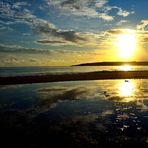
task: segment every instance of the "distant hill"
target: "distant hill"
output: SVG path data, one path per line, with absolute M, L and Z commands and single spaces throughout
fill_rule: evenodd
M 83 63 L 76 65 L 72 65 L 75 66 L 117 66 L 126 65 L 141 66 L 148 66 L 148 61 L 139 62 L 133 61 L 131 62 L 102 62 L 88 63 Z

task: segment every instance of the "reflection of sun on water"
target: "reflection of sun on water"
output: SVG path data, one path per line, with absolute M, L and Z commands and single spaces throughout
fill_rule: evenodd
M 119 70 L 128 71 L 132 70 L 132 66 L 130 65 L 122 65 L 124 66 L 119 66 Z
M 125 98 L 124 102 L 128 102 L 133 101 L 136 99 L 133 97 L 134 95 L 135 84 L 131 81 L 127 80 L 125 82 L 121 82 L 123 83 L 119 84 L 118 90 L 119 88 L 119 94 L 121 97 L 125 97 Z

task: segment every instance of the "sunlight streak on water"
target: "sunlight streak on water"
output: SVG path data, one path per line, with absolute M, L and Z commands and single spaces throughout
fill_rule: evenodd
M 134 101 L 135 96 L 134 98 L 133 95 L 134 97 L 135 86 L 134 82 L 128 80 L 124 80 L 126 81 L 119 83 L 118 90 L 119 90 L 119 94 L 121 97 L 125 97 L 125 100 L 123 101 L 127 102 Z
M 130 65 L 122 65 L 124 66 L 119 66 L 118 69 L 124 71 L 128 71 L 132 70 L 132 66 Z

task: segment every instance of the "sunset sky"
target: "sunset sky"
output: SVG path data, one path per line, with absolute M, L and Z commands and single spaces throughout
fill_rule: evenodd
M 0 2 L 0 66 L 58 66 L 70 65 L 89 62 L 112 61 L 148 61 L 148 0 L 5 0 Z

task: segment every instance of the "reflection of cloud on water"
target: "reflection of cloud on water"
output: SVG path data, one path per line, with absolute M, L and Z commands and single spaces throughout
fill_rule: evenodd
M 42 85 L 38 85 L 36 88 L 36 85 L 30 85 L 32 90 L 35 91 L 32 93 L 36 93 L 38 94 L 33 96 L 36 97 L 34 102 L 28 107 L 23 109 L 23 108 L 18 109 L 13 107 L 9 104 L 9 110 L 11 113 L 11 110 L 19 111 L 19 113 L 26 114 L 30 117 L 28 118 L 33 118 L 39 114 L 42 113 L 49 111 L 49 110 L 54 108 L 59 104 L 62 102 L 67 102 L 67 101 L 71 102 L 75 101 L 92 99 L 101 98 L 100 96 L 100 92 L 97 92 L 97 86 L 91 85 L 87 85 L 87 87 L 85 87 L 85 85 L 80 84 L 82 85 L 66 86 L 68 85 L 63 86 L 59 85 L 54 85 L 49 87 L 48 85 L 45 85 L 45 87 L 42 87 Z M 4 109 L 4 105 L 1 107 L 0 108 L 7 111 L 7 105 Z M 25 88 L 29 86 L 25 84 L 21 90 L 22 90 L 23 93 L 23 88 L 26 89 Z M 26 101 L 27 103 L 27 100 Z
M 46 89 L 47 88 L 40 90 L 38 91 L 40 92 L 45 93 L 49 93 L 47 94 L 46 95 L 46 99 L 50 99 L 51 98 L 50 95 L 53 97 L 53 100 L 75 100 L 84 99 L 84 98 L 86 99 L 94 96 L 96 90 L 90 88 L 82 87 L 75 87 L 77 88 L 67 89 L 69 88 L 65 89 L 60 88 L 54 89 L 55 88 L 51 89 L 53 88 L 49 89 L 48 88 Z M 41 100 L 42 98 L 42 94 L 40 94 L 41 96 Z
M 127 98 L 119 96 L 110 96 L 112 97 L 108 97 L 108 100 L 115 102 L 126 102 L 126 100 Z M 128 100 L 129 102 L 129 98 L 128 96 Z M 130 100 L 132 100 L 131 98 Z
M 24 84 L 17 84 L 15 85 L 0 85 L 0 90 L 15 89 L 13 90 L 18 89 L 25 86 Z M 27 84 L 26 83 L 26 85 L 27 85 Z
M 137 103 L 137 107 L 138 105 L 137 109 L 138 107 L 141 111 L 142 112 L 148 111 L 148 105 L 144 104 L 145 100 L 145 98 L 139 98 L 136 103 Z
M 39 98 L 37 102 L 32 107 L 32 108 L 28 110 L 32 110 L 35 114 L 45 112 L 51 109 L 51 108 L 55 108 L 59 103 L 67 101 L 76 101 L 90 99 L 104 99 L 103 95 L 107 101 L 112 101 L 115 103 L 119 102 L 120 103 L 133 103 L 138 106 L 141 107 L 141 110 L 147 110 L 147 106 L 141 103 L 139 103 L 141 99 L 139 99 L 143 96 L 143 92 L 139 93 L 140 91 L 138 86 L 137 88 L 137 85 L 134 80 L 130 80 L 126 81 L 122 80 L 123 81 L 117 81 L 117 84 L 112 87 L 112 90 L 110 87 L 112 85 L 109 85 L 109 89 L 106 86 L 106 91 L 104 91 L 104 85 L 99 85 L 103 83 L 98 83 L 98 80 L 97 83 L 99 86 L 95 83 L 91 83 L 90 85 L 85 86 L 85 82 L 82 86 L 82 84 L 78 85 L 71 85 L 69 86 L 67 85 L 47 87 L 37 89 L 38 94 Z M 107 111 L 103 113 L 102 112 L 102 116 L 106 116 L 112 113 Z
M 96 93 L 96 89 L 87 87 L 82 87 L 64 88 L 60 87 L 58 88 L 46 88 L 38 89 L 39 97 L 38 102 L 30 109 L 33 110 L 36 112 L 43 112 L 47 111 L 51 108 L 56 107 L 57 104 L 64 101 L 74 101 L 84 99 L 90 99 L 95 97 Z
M 141 121 L 140 110 L 145 103 L 146 95 L 143 102 L 142 101 L 143 92 L 137 94 L 137 87 L 133 95 L 129 96 L 122 96 L 117 86 L 119 85 L 110 86 L 108 90 L 108 87 L 104 87 L 103 83 L 99 83 L 99 87 L 98 85 L 89 86 L 84 84 L 69 87 L 64 85 L 60 86 L 50 86 L 46 85 L 45 87 L 41 86 L 34 91 L 38 97 L 35 103 L 29 108 L 25 110 L 20 111 L 14 110 L 16 111 L 10 110 L 8 114 L 13 114 L 9 118 L 5 116 L 3 121 L 7 122 L 7 124 L 10 124 L 17 128 L 17 126 L 21 125 L 22 129 L 26 129 L 27 126 L 31 127 L 31 132 L 35 133 L 33 136 L 38 132 L 39 133 L 45 129 L 48 129 L 50 138 L 55 136 L 54 141 L 61 141 L 68 138 L 74 142 L 78 146 L 82 144 L 89 146 L 89 143 L 93 147 L 99 147 L 100 143 L 103 145 L 102 141 L 119 145 L 120 143 L 124 144 L 132 141 L 133 142 L 139 140 L 139 143 L 143 143 L 142 139 L 144 136 L 143 131 L 143 126 L 141 125 Z M 92 99 L 98 99 L 98 103 L 95 107 L 98 109 L 94 110 L 94 105 L 97 101 Z M 86 111 L 82 109 L 81 103 L 85 106 Z M 129 100 L 133 97 L 133 101 L 126 101 L 126 97 Z M 69 109 L 69 105 L 74 106 L 70 111 Z M 124 81 L 120 81 L 120 83 L 129 83 Z M 139 139 L 137 135 L 139 134 L 142 138 Z M 135 134 L 135 135 L 132 137 L 129 133 Z M 111 107 L 108 106 L 108 101 L 111 105 Z M 102 96 L 106 99 L 104 101 Z M 11 123 L 8 121 L 15 121 Z M 103 108 L 100 108 L 102 104 Z M 87 102 L 85 105 L 85 101 Z
M 123 121 L 129 119 L 129 118 L 128 114 L 124 113 L 122 114 L 118 114 L 116 119 L 119 121 Z
M 46 88 L 38 89 L 38 92 L 43 93 L 57 92 L 61 91 L 65 91 L 67 89 L 65 88 L 61 88 L 63 87 L 59 88 Z
M 103 111 L 101 115 L 103 117 L 105 117 L 113 114 L 113 110 L 105 110 L 107 111 Z

